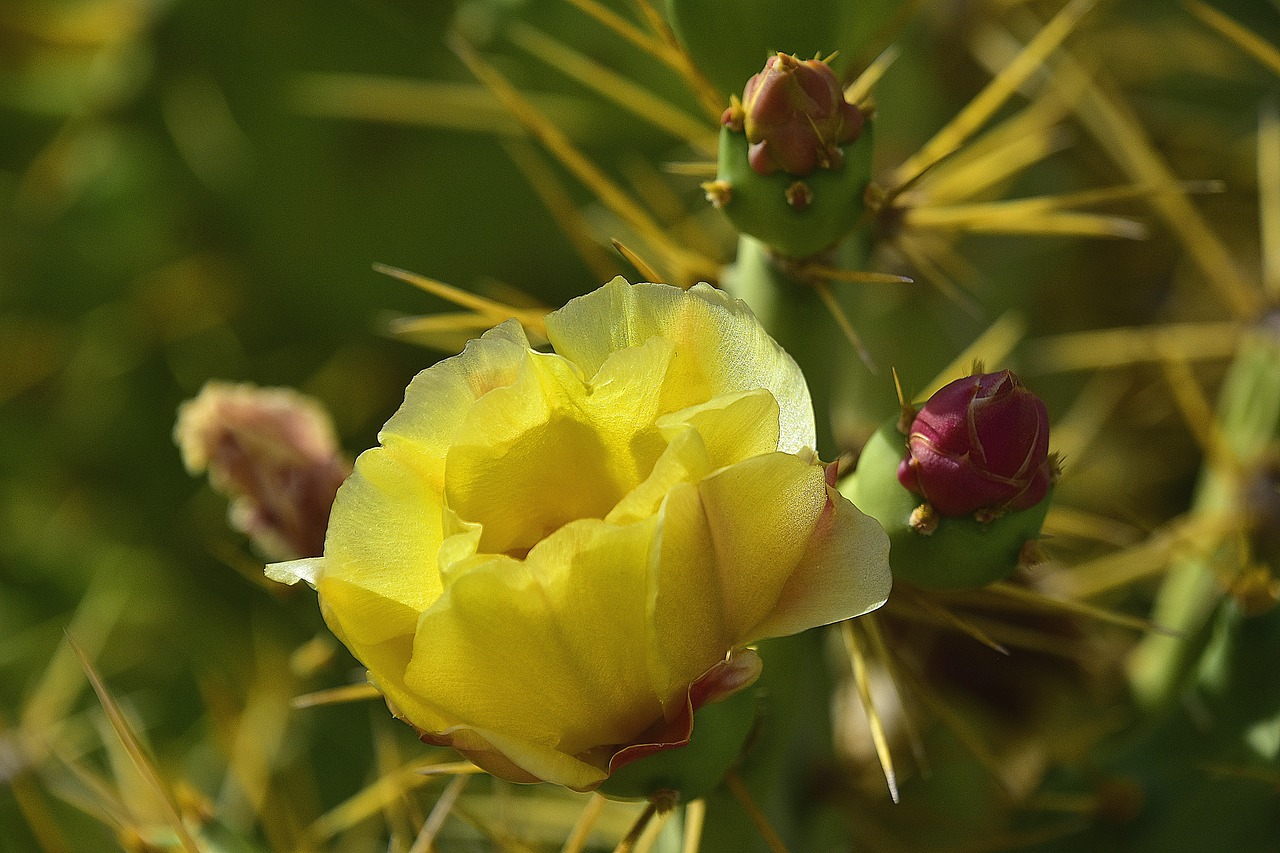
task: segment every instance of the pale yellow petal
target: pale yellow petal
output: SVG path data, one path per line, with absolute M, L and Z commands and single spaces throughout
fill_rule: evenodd
M 511 383 L 530 352 L 518 323 L 506 323 L 470 344 L 464 353 L 436 364 L 416 376 L 406 392 L 405 402 L 379 434 L 384 446 L 362 453 L 352 474 L 337 493 L 326 536 L 325 556 L 316 575 L 317 580 L 332 578 L 360 587 L 379 597 L 420 612 L 440 594 L 437 553 L 444 537 L 442 514 L 443 467 L 446 451 L 466 412 L 480 395 Z M 374 613 L 361 612 L 343 617 L 346 632 L 358 642 L 377 643 L 395 632 Z
M 397 637 L 413 637 L 420 610 L 370 591 L 367 587 L 325 574 L 319 580 L 317 586 L 324 616 L 331 630 L 350 647 L 359 646 L 374 646 Z
M 675 351 L 673 343 L 660 338 L 652 338 L 641 345 L 612 353 L 590 379 L 588 397 L 579 403 L 611 452 L 619 480 L 635 485 L 646 478 L 667 444 L 655 424 L 663 412 L 662 399 Z
M 669 491 L 680 483 L 695 483 L 711 473 L 713 466 L 702 437 L 694 430 L 686 426 L 673 438 L 655 464 L 647 479 L 620 500 L 606 517 L 606 521 L 619 524 L 631 523 L 651 517 L 658 512 Z
M 689 407 L 659 418 L 657 424 L 659 432 L 669 443 L 645 480 L 622 499 L 605 519 L 620 523 L 651 516 L 658 511 L 668 491 L 679 483 L 696 483 L 715 470 L 775 449 L 777 444 L 777 403 L 768 391 L 759 390 L 724 395 L 704 404 Z
M 441 586 L 437 566 L 437 552 L 443 539 L 440 496 L 429 482 L 425 481 L 404 458 L 411 450 L 401 446 L 370 449 L 358 458 L 354 472 L 337 492 L 326 537 L 325 554 L 316 583 L 319 589 L 327 578 L 344 581 L 418 613 L 439 596 Z M 388 627 L 380 622 L 375 612 L 357 617 L 343 618 L 349 633 L 369 643 L 387 635 Z
M 321 610 L 326 622 L 332 631 L 369 671 L 369 679 L 386 697 L 395 712 L 421 730 L 437 730 L 453 724 L 442 710 L 431 705 L 407 688 L 404 678 L 412 653 L 414 636 L 412 632 L 417 620 L 417 613 L 409 619 L 409 633 L 389 633 L 387 638 L 372 642 L 364 642 L 354 638 L 345 630 L 340 611 L 369 609 L 380 605 L 369 592 L 340 582 L 328 581 L 326 594 L 321 594 Z M 396 605 L 383 602 L 384 616 L 388 621 L 403 624 L 404 616 Z M 335 602 L 339 609 L 332 607 Z
M 572 375 L 572 365 L 563 359 L 553 356 L 528 360 L 514 384 L 493 391 L 474 404 L 465 419 L 466 442 L 448 449 L 445 491 L 448 507 L 464 520 L 484 525 L 478 549 L 487 553 L 511 553 L 521 557 L 531 547 L 573 519 L 603 518 L 629 488 L 616 480 L 608 449 L 581 409 L 571 404 L 575 396 L 572 385 L 582 388 L 581 380 Z
M 653 644 L 650 654 L 651 675 L 657 694 L 663 697 L 668 718 L 680 712 L 686 699 L 682 691 L 720 660 L 735 644 L 736 639 L 726 626 L 724 579 L 718 565 L 710 528 L 697 486 L 687 483 L 674 485 L 666 494 L 659 516 L 659 539 L 651 555 Z
M 326 608 L 325 615 L 336 635 L 346 643 L 370 671 L 370 680 L 383 694 L 394 713 L 436 742 L 447 742 L 482 768 L 511 779 L 552 781 L 577 790 L 587 790 L 599 783 L 607 775 L 603 767 L 607 756 L 602 756 L 598 766 L 552 748 L 524 741 L 505 733 L 486 731 L 457 726 L 455 718 L 429 703 L 418 693 L 407 687 L 404 677 L 412 653 L 413 639 L 412 635 L 403 635 L 372 645 L 351 642 Z
M 652 669 L 656 688 L 662 696 L 686 686 L 731 651 L 754 639 L 751 631 L 774 612 L 828 501 L 822 469 L 789 454 L 773 453 L 757 456 L 721 470 L 694 484 L 679 484 L 670 489 L 660 511 L 660 539 L 651 568 L 654 578 L 652 613 L 655 634 Z
M 555 354 L 530 354 L 511 385 L 493 390 L 467 411 L 460 432 L 467 440 L 448 449 L 445 491 L 448 506 L 463 519 L 484 525 L 480 551 L 520 555 L 571 520 L 603 517 L 647 474 L 664 445 L 653 423 L 654 407 L 672 348 L 663 341 L 654 342 L 619 354 L 600 371 L 595 384 L 587 385 L 575 364 Z
M 879 524 L 861 512 L 835 489 L 828 486 L 829 505 L 812 534 L 804 553 L 783 589 L 773 612 L 750 632 L 748 641 L 794 634 L 812 627 L 829 624 L 862 615 L 883 605 L 890 593 L 891 579 L 888 561 L 889 539 Z
M 311 557 L 267 564 L 265 568 L 265 576 L 270 580 L 292 586 L 303 580 L 313 588 L 323 566 L 323 558 Z
M 476 400 L 491 391 L 512 384 L 530 352 L 528 342 L 520 325 L 514 320 L 509 320 L 485 333 L 480 339 L 469 342 L 462 353 L 439 362 L 416 375 L 406 390 L 404 403 L 379 432 L 379 442 L 388 447 L 404 444 L 412 451 L 403 456 L 438 492 L 442 492 L 445 455 L 458 436 L 466 413 Z
M 463 751 L 485 769 L 501 774 L 501 763 L 511 764 L 538 780 L 549 781 L 579 791 L 591 790 L 609 775 L 604 767 L 608 754 L 600 753 L 601 767 L 577 757 L 549 747 L 512 737 L 504 732 L 472 730 L 458 733 L 466 737 L 473 737 L 491 746 L 496 752 L 493 765 L 484 763 L 486 756 L 473 753 L 467 749 L 465 741 L 459 744 Z
M 750 632 L 772 612 L 786 583 L 803 554 L 828 500 L 823 470 L 789 454 L 775 453 L 755 457 L 720 471 L 697 485 L 721 579 L 726 627 L 736 646 L 752 640 Z
M 611 353 L 660 337 L 676 346 L 671 370 L 663 392 L 663 410 L 670 413 L 730 393 L 766 388 L 779 404 L 780 450 L 793 453 L 814 446 L 814 419 L 809 392 L 797 364 L 769 336 L 746 304 L 702 283 L 687 291 L 666 285 L 644 283 L 631 285 L 618 277 L 604 287 L 572 301 L 547 317 L 548 336 L 558 352 L 578 364 L 587 376 L 594 376 Z
M 772 393 L 762 388 L 722 395 L 711 400 L 664 416 L 656 423 L 661 433 L 669 438 L 686 428 L 694 428 L 702 438 L 713 468 L 726 467 L 750 457 L 778 450 L 779 443 L 779 406 Z
M 605 744 L 628 742 L 662 714 L 651 685 L 646 660 L 649 626 L 646 613 L 648 555 L 656 524 L 653 520 L 623 527 L 585 519 L 566 526 L 536 546 L 524 561 L 496 557 L 486 566 L 473 566 L 452 580 L 437 604 L 421 616 L 406 683 L 429 703 L 448 708 L 459 725 L 509 736 L 571 755 Z

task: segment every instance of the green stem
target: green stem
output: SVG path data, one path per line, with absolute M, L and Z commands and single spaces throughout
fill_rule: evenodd
M 1280 331 L 1272 321 L 1255 328 L 1243 338 L 1225 381 L 1218 406 L 1217 429 L 1226 459 L 1208 459 L 1198 484 L 1192 512 L 1202 517 L 1235 518 L 1243 528 L 1248 507 L 1242 506 L 1241 479 L 1258 466 L 1280 437 Z M 1198 548 L 1174 564 L 1160 588 L 1153 613 L 1153 621 L 1176 632 L 1175 636 L 1149 634 L 1135 650 L 1129 665 L 1130 682 L 1136 698 L 1145 708 L 1161 707 L 1181 691 L 1206 644 L 1221 598 L 1221 581 L 1233 563 L 1240 563 L 1239 541 L 1217 537 L 1213 548 Z
M 834 749 L 831 739 L 830 697 L 833 685 L 825 648 L 826 630 L 814 629 L 800 635 L 762 642 L 759 649 L 764 665 L 760 683 L 763 698 L 759 727 L 737 773 L 771 827 L 792 851 L 848 849 L 848 838 L 827 781 L 834 778 Z M 771 850 L 732 792 L 723 785 L 708 797 L 701 851 L 707 853 L 767 853 Z
M 750 306 L 767 330 L 798 363 L 808 383 L 814 406 L 819 456 L 826 460 L 835 459 L 841 451 L 835 426 L 835 400 L 843 376 L 850 370 L 865 370 L 858 355 L 819 294 L 811 284 L 799 281 L 788 272 L 765 245 L 751 237 L 740 236 L 737 263 L 726 272 L 724 282 L 727 290 Z M 859 234 L 845 244 L 851 248 L 842 251 L 842 259 L 847 265 L 860 266 L 870 252 L 869 234 Z M 852 287 L 833 288 L 846 316 L 856 316 L 851 309 Z
M 826 631 L 811 630 L 800 635 L 767 641 L 758 648 L 764 664 L 761 679 L 762 707 L 759 728 L 738 771 L 748 793 L 790 851 L 848 849 L 847 831 L 826 780 L 832 779 L 835 763 L 830 706 L 833 684 L 825 647 Z M 835 397 L 847 371 L 866 369 L 814 286 L 795 279 L 762 243 L 744 234 L 740 239 L 737 263 L 723 277 L 727 290 L 746 302 L 782 347 L 797 361 L 808 383 L 814 404 L 818 452 L 823 459 L 834 460 L 840 451 L 834 426 Z M 731 792 L 723 786 L 708 797 L 702 853 L 769 853 L 769 847 Z M 871 231 L 858 232 L 841 247 L 840 261 L 853 268 L 862 267 L 870 251 Z M 855 315 L 848 306 L 857 293 L 851 288 L 836 289 L 847 316 Z

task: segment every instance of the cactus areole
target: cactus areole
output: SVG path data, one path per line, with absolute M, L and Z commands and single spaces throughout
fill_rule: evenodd
M 871 173 L 870 117 L 846 100 L 840 82 L 829 66 L 820 59 L 803 60 L 781 52 L 769 58 L 763 70 L 749 79 L 742 93 L 723 114 L 717 179 L 704 185 L 708 199 L 725 213 L 737 229 L 758 239 L 780 254 L 792 258 L 809 257 L 833 246 L 859 223 L 865 209 L 863 198 Z

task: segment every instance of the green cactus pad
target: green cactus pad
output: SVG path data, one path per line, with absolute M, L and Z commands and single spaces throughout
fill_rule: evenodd
M 611 775 L 597 790 L 607 798 L 622 800 L 645 800 L 662 791 L 675 792 L 679 802 L 686 803 L 706 796 L 718 786 L 726 774 L 737 762 L 757 717 L 757 690 L 750 686 L 723 700 L 705 705 L 695 713 L 692 737 L 687 746 L 655 753 L 626 765 Z
M 930 536 L 919 533 L 908 523 L 912 513 L 923 500 L 902 486 L 895 473 L 906 452 L 906 438 L 897 430 L 896 419 L 880 427 L 863 450 L 856 472 L 840 484 L 840 491 L 860 509 L 878 520 L 891 538 L 890 563 L 894 579 L 933 589 L 957 589 L 978 587 L 1006 577 L 1017 567 L 1024 545 L 1038 536 L 1052 498 L 1052 493 L 1034 507 L 1004 515 L 985 524 L 971 517 L 957 518 L 939 517 L 936 530 Z
M 872 124 L 869 119 L 859 138 L 841 149 L 846 157 L 839 169 L 818 169 L 800 179 L 781 171 L 765 177 L 754 172 L 748 162 L 749 143 L 745 134 L 721 128 L 717 181 L 728 184 L 729 196 L 721 208 L 738 231 L 751 235 L 783 255 L 794 258 L 808 257 L 832 246 L 849 233 L 859 222 L 865 211 L 864 193 L 871 176 L 873 141 Z M 805 209 L 797 210 L 788 203 L 788 188 L 798 180 L 804 181 L 811 192 L 811 200 Z

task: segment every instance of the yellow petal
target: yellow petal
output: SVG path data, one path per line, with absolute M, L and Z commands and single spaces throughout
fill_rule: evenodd
M 653 520 L 619 527 L 593 519 L 573 522 L 538 544 L 523 562 L 498 556 L 453 578 L 438 603 L 422 615 L 405 683 L 429 703 L 449 708 L 457 724 L 514 738 L 571 755 L 605 744 L 625 743 L 662 715 L 650 681 L 645 657 L 650 629 L 646 615 L 647 559 L 656 524 Z
M 830 503 L 812 534 L 804 553 L 783 589 L 773 612 L 748 633 L 748 641 L 789 635 L 810 628 L 862 615 L 883 605 L 890 593 L 891 579 L 888 561 L 889 539 L 879 524 L 861 512 L 835 489 L 827 486 Z
M 374 646 L 398 637 L 412 637 L 420 610 L 372 592 L 365 586 L 327 575 L 319 579 L 317 586 L 325 619 L 332 631 L 349 646 Z
M 360 455 L 352 475 L 337 492 L 326 537 L 325 554 L 315 574 L 318 589 L 325 578 L 340 580 L 416 612 L 425 609 L 441 592 L 436 556 L 444 537 L 442 514 L 443 469 L 446 452 L 466 412 L 480 395 L 513 382 L 529 351 L 521 327 L 509 321 L 469 344 L 465 351 L 420 373 L 407 388 L 405 402 L 379 434 L 383 445 Z M 343 631 L 355 642 L 375 645 L 398 633 L 412 633 L 413 624 L 404 625 L 404 618 L 379 618 L 376 608 L 357 608 L 343 619 Z
M 643 483 L 626 495 L 605 518 L 619 524 L 640 519 L 656 513 L 670 489 L 679 483 L 696 483 L 715 470 L 775 449 L 778 441 L 777 403 L 769 391 L 759 390 L 725 395 L 703 404 L 689 407 L 659 418 L 657 422 L 658 431 L 669 443 Z
M 339 580 L 362 589 L 416 614 L 438 597 L 441 587 L 437 566 L 437 552 L 443 539 L 440 495 L 404 460 L 408 452 L 404 447 L 372 448 L 358 458 L 353 475 L 339 488 L 326 537 L 325 554 L 316 584 L 323 596 L 327 579 Z M 364 643 L 377 643 L 399 631 L 411 633 L 414 625 L 378 616 L 376 608 L 344 616 L 344 627 L 350 637 Z
M 652 609 L 656 637 L 652 664 L 656 689 L 665 696 L 696 679 L 731 650 L 752 640 L 751 630 L 773 612 L 793 571 L 797 568 L 828 499 L 822 469 L 789 454 L 773 453 L 751 458 L 717 472 L 695 484 L 681 484 L 671 489 L 661 509 L 661 539 L 652 568 L 655 589 Z
M 458 436 L 465 414 L 475 401 L 494 389 L 512 385 L 529 352 L 529 344 L 518 321 L 510 320 L 486 332 L 480 339 L 471 341 L 459 355 L 443 360 L 416 375 L 406 390 L 404 403 L 379 432 L 381 445 L 388 447 L 404 444 L 412 451 L 404 456 L 439 492 L 443 492 L 443 471 L 446 452 Z
M 712 462 L 701 436 L 692 428 L 685 428 L 676 435 L 655 464 L 648 478 L 619 501 L 606 517 L 606 521 L 617 524 L 631 523 L 651 517 L 657 512 L 671 489 L 680 483 L 695 483 L 713 470 Z
M 322 613 L 331 630 L 369 670 L 369 679 L 384 695 L 397 714 L 406 718 L 421 730 L 439 730 L 452 724 L 444 710 L 430 704 L 407 688 L 403 679 L 412 655 L 413 642 L 412 625 L 409 633 L 397 633 L 379 642 L 363 642 L 353 639 L 345 629 L 343 620 L 350 610 L 367 609 L 378 605 L 376 598 L 366 591 L 340 581 L 329 580 L 325 584 L 328 593 L 321 596 Z M 390 621 L 397 621 L 397 605 L 389 605 L 383 599 L 384 615 Z M 416 613 L 413 620 L 416 625 Z
M 788 454 L 774 453 L 755 457 L 718 472 L 697 485 L 721 579 L 726 628 L 738 646 L 750 640 L 750 631 L 771 613 L 791 573 L 798 564 L 828 499 L 822 469 Z
M 788 453 L 814 447 L 814 419 L 809 392 L 797 365 L 766 332 L 745 304 L 704 283 L 685 291 L 667 285 L 643 283 L 632 285 L 618 277 L 602 288 L 572 301 L 546 318 L 548 336 L 557 352 L 577 363 L 587 376 L 594 376 L 612 352 L 641 344 L 657 336 L 675 344 L 675 355 L 667 383 L 663 389 L 663 412 L 673 412 L 729 393 L 765 389 L 771 392 L 779 404 L 780 439 L 778 448 Z
M 684 429 L 691 428 L 699 433 L 707 450 L 712 468 L 719 468 L 734 464 L 747 458 L 777 450 L 779 443 L 779 406 L 772 393 L 762 389 L 720 395 L 712 400 L 658 418 L 657 427 L 668 439 Z
M 649 654 L 651 673 L 656 692 L 664 700 L 664 715 L 669 719 L 683 710 L 686 700 L 684 690 L 735 646 L 735 638 L 726 625 L 725 580 L 718 565 L 710 528 L 696 484 L 683 483 L 671 488 L 665 497 L 659 517 L 661 539 L 653 552 L 650 566 L 652 595 L 653 646 Z
M 591 420 L 614 457 L 619 480 L 635 485 L 647 477 L 667 443 L 655 424 L 663 412 L 662 397 L 676 349 L 671 342 L 654 337 L 641 345 L 612 353 L 590 379 L 588 397 L 579 404 L 590 413 Z
M 658 396 L 673 350 L 669 343 L 656 339 L 641 346 L 613 354 L 589 385 L 573 363 L 555 354 L 530 354 L 513 384 L 492 391 L 470 407 L 459 431 L 467 441 L 447 451 L 446 500 L 461 518 L 484 525 L 480 551 L 519 555 L 572 519 L 603 518 L 649 471 L 665 444 L 654 424 Z

